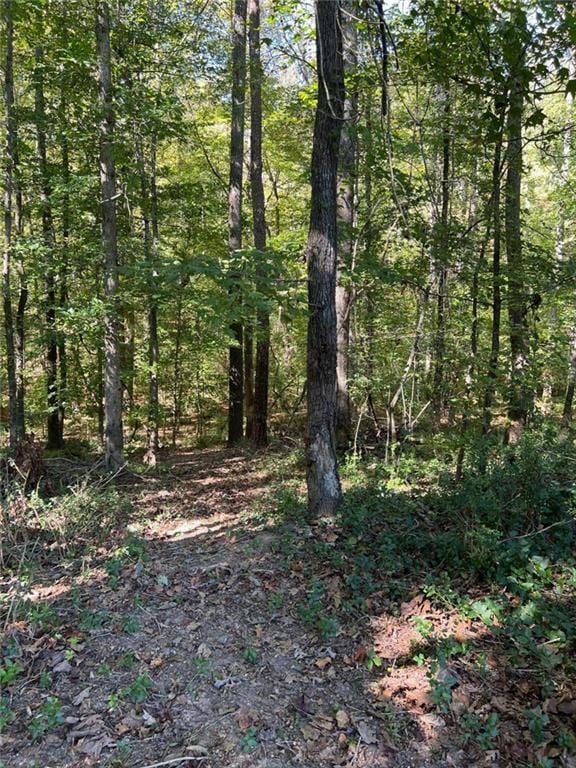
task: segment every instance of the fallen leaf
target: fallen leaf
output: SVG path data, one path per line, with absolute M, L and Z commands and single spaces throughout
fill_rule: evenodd
M 302 734 L 307 741 L 316 741 L 320 736 L 320 732 L 316 728 L 309 724 L 303 724 L 300 729 Z
M 198 658 L 203 658 L 207 659 L 212 655 L 212 651 L 206 643 L 201 643 L 197 649 L 196 654 Z
M 328 656 L 325 656 L 318 659 L 314 662 L 316 667 L 322 670 L 323 670 L 327 667 L 332 663 L 332 659 Z
M 352 658 L 354 662 L 358 664 L 362 664 L 366 660 L 367 656 L 367 649 L 363 646 L 359 646 L 354 652 Z
M 336 722 L 339 729 L 346 729 L 350 724 L 350 718 L 348 714 L 345 710 L 338 710 L 335 716 Z
M 340 733 L 338 737 L 338 745 L 340 749 L 347 749 L 347 748 L 349 744 L 349 740 L 346 734 L 344 733 Z
M 91 757 L 99 758 L 103 750 L 108 748 L 112 748 L 116 746 L 116 742 L 104 733 L 103 735 L 91 738 L 84 738 L 79 741 L 76 747 L 78 751 Z
M 85 699 L 87 699 L 90 693 L 90 689 L 91 688 L 87 687 L 80 692 L 72 701 L 73 706 L 80 706 Z
M 402 603 L 400 607 L 401 615 L 406 618 L 415 613 L 417 607 L 423 602 L 424 598 L 423 594 L 418 594 L 408 602 Z
M 572 715 L 576 714 L 576 699 L 571 701 L 564 701 L 558 702 L 557 707 L 557 712 L 561 714 L 568 715 Z
M 362 720 L 355 723 L 356 730 L 357 730 L 360 737 L 364 743 L 368 745 L 375 744 L 379 741 L 378 740 L 372 728 L 368 722 Z
M 201 745 L 189 745 L 185 750 L 195 756 L 201 756 L 208 755 L 208 749 Z
M 252 713 L 244 710 L 239 712 L 236 718 L 237 723 L 239 727 L 242 731 L 245 731 L 252 726 L 254 722 L 254 718 Z
M 334 727 L 333 721 L 331 717 L 324 715 L 320 714 L 314 718 L 313 722 L 313 726 L 320 729 L 328 731 L 332 731 Z

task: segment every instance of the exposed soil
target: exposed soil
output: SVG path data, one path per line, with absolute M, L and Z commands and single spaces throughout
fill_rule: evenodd
M 0 755 L 4 768 L 76 768 L 94 766 L 200 765 L 204 768 L 326 766 L 415 767 L 494 765 L 494 754 L 474 758 L 452 744 L 448 724 L 433 711 L 424 667 L 396 665 L 421 639 L 410 620 L 415 614 L 445 623 L 450 634 L 481 631 L 436 614 L 419 594 L 404 604 L 400 616 L 359 617 L 326 644 L 301 619 L 301 609 L 309 585 L 302 576 L 296 557 L 289 568 L 282 553 L 282 531 L 271 524 L 257 529 L 247 513 L 259 499 L 264 503 L 270 486 L 261 457 L 215 449 L 163 457 L 161 474 L 124 481 L 123 492 L 131 497 L 136 512 L 131 525 L 145 541 L 145 558 L 126 558 L 116 576 L 108 564 L 119 541 L 109 541 L 91 561 L 70 566 L 45 565 L 32 589 L 35 602 L 49 604 L 59 615 L 58 629 L 46 633 L 38 622 L 22 620 L 7 627 L 7 635 L 17 640 L 24 674 L 8 687 L 9 698 L 17 716 L 0 737 Z M 29 724 L 49 697 L 60 698 L 64 720 L 33 740 Z M 365 651 L 373 647 L 385 663 L 368 670 Z

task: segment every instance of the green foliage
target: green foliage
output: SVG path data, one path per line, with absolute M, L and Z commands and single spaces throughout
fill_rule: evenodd
M 21 665 L 8 658 L 5 658 L 3 664 L 0 668 L 0 685 L 7 685 L 14 681 L 18 675 L 19 675 L 25 670 Z
M 499 718 L 497 712 L 492 712 L 486 717 L 482 718 L 477 713 L 465 712 L 460 719 L 460 725 L 465 741 L 474 741 L 483 751 L 489 751 L 495 749 L 495 742 L 498 736 L 499 730 Z
M 257 730 L 254 726 L 250 726 L 245 732 L 241 740 L 240 745 L 241 750 L 248 753 L 254 751 L 258 746 Z
M 10 724 L 15 718 L 15 714 L 12 709 L 10 705 L 9 698 L 2 696 L 0 699 L 0 735 L 5 730 L 6 726 Z
M 311 586 L 306 603 L 301 608 L 301 615 L 304 622 L 317 631 L 320 636 L 323 640 L 327 640 L 339 633 L 340 629 L 337 619 L 333 616 L 327 613 L 325 606 L 325 598 L 324 589 L 320 581 L 314 580 Z
M 64 716 L 62 703 L 57 697 L 49 697 L 39 708 L 29 724 L 28 728 L 33 739 L 38 740 L 48 732 L 56 729 L 64 723 Z

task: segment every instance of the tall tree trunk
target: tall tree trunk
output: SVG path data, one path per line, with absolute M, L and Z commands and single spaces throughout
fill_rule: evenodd
M 348 380 L 351 300 L 351 291 L 349 285 L 349 277 L 353 265 L 355 212 L 355 183 L 357 148 L 357 125 L 358 95 L 356 86 L 352 84 L 347 88 L 344 109 L 344 123 L 341 131 L 337 207 L 339 248 L 336 293 L 337 339 L 337 376 L 336 431 L 337 444 L 339 448 L 348 448 L 351 438 L 351 407 Z M 355 5 L 351 0 L 345 0 L 342 7 L 342 37 L 345 74 L 354 75 L 357 64 L 357 32 L 353 12 Z
M 247 440 L 253 440 L 254 422 L 254 325 L 251 320 L 246 322 L 243 328 L 244 352 L 243 350 L 244 376 L 244 397 L 245 419 L 246 424 L 245 429 L 245 436 Z
M 492 411 L 499 365 L 502 300 L 501 295 L 501 185 L 502 159 L 503 129 L 505 113 L 505 102 L 503 98 L 496 103 L 496 110 L 499 117 L 500 126 L 494 150 L 492 174 L 492 201 L 491 206 L 493 238 L 492 267 L 492 308 L 491 345 L 486 384 L 483 399 L 483 410 L 482 431 L 486 436 L 491 432 Z
M 68 303 L 67 273 L 68 265 L 68 252 L 71 222 L 69 187 L 70 181 L 70 172 L 69 149 L 67 131 L 67 105 L 64 97 L 62 96 L 60 106 L 60 147 L 63 185 L 62 204 L 62 253 L 59 280 L 59 305 L 61 310 L 65 310 Z M 59 423 L 60 435 L 64 440 L 65 405 L 68 375 L 66 339 L 64 332 L 59 332 L 58 337 L 59 400 Z
M 242 205 L 245 103 L 246 57 L 246 28 L 247 0 L 235 0 L 233 18 L 232 81 L 232 102 L 230 150 L 229 203 L 229 230 L 228 243 L 231 262 L 236 258 L 236 254 L 242 247 Z M 243 438 L 244 403 L 243 336 L 242 322 L 238 319 L 233 322 L 230 328 L 234 342 L 229 348 L 229 398 L 228 421 L 228 445 L 234 445 Z M 236 269 L 232 269 L 232 279 L 238 283 L 230 289 L 232 311 L 235 312 L 241 299 L 241 293 L 239 285 L 240 277 Z
M 154 282 L 154 257 L 157 244 L 154 236 L 158 231 L 157 215 L 153 215 L 153 205 L 151 200 L 152 178 L 155 174 L 155 162 L 151 159 L 150 180 L 148 176 L 143 137 L 137 134 L 135 141 L 138 170 L 140 178 L 140 205 L 142 213 L 143 242 L 144 248 L 145 269 L 148 275 L 148 311 L 147 315 L 148 327 L 148 382 L 149 386 L 147 432 L 147 449 L 144 456 L 143 462 L 153 467 L 156 463 L 156 454 L 158 446 L 158 393 L 157 374 L 158 352 L 157 311 Z M 156 197 L 155 182 L 154 180 L 154 193 Z
M 256 446 L 261 447 L 268 443 L 268 400 L 270 325 L 268 309 L 263 302 L 267 281 L 267 265 L 265 252 L 267 245 L 265 198 L 262 174 L 262 70 L 260 50 L 260 0 L 249 0 L 249 51 L 250 73 L 251 123 L 250 146 L 250 171 L 254 245 L 256 252 L 256 288 L 259 298 L 256 320 L 256 364 L 255 369 L 253 439 Z
M 442 157 L 440 217 L 436 224 L 434 236 L 435 266 L 437 285 L 436 330 L 434 342 L 434 372 L 432 402 L 433 414 L 436 425 L 440 423 L 444 409 L 445 395 L 444 389 L 445 383 L 445 354 L 446 316 L 448 273 L 448 261 L 450 241 L 449 224 L 450 189 L 450 162 L 451 152 L 450 119 L 451 108 L 450 95 L 445 86 L 442 90 L 443 101 L 442 130 Z
M 317 54 L 318 94 L 314 131 L 311 170 L 311 210 L 307 249 L 308 293 L 307 405 L 308 409 L 307 464 L 308 509 L 312 515 L 331 515 L 341 501 L 341 490 L 337 464 L 335 425 L 336 415 L 336 358 L 337 334 L 335 296 L 337 261 L 337 179 L 339 146 L 345 96 L 341 30 L 340 2 L 315 1 Z
M 4 98 L 6 147 L 5 152 L 4 189 L 4 246 L 2 276 L 3 286 L 4 331 L 6 347 L 6 366 L 9 402 L 9 430 L 10 449 L 13 453 L 23 435 L 20 430 L 18 407 L 15 336 L 12 304 L 11 283 L 11 267 L 13 247 L 13 212 L 12 205 L 14 189 L 16 142 L 16 126 L 14 114 L 13 47 L 14 42 L 13 7 L 13 0 L 3 0 L 3 17 L 5 32 Z
M 98 65 L 98 78 L 103 117 L 100 124 L 100 172 L 102 207 L 102 240 L 104 255 L 104 285 L 106 304 L 104 324 L 105 368 L 104 374 L 105 452 L 107 467 L 116 468 L 123 464 L 123 442 L 122 397 L 120 370 L 120 331 L 118 313 L 118 292 L 119 288 L 116 211 L 116 180 L 114 154 L 114 137 L 115 117 L 113 103 L 110 39 L 109 9 L 107 0 L 97 0 L 96 38 Z
M 173 359 L 172 411 L 172 446 L 175 447 L 180 428 L 181 410 L 181 358 L 183 323 L 183 312 L 181 292 L 178 292 L 177 300 L 175 345 Z
M 36 145 L 41 188 L 40 193 L 45 269 L 46 293 L 46 307 L 45 311 L 46 325 L 46 375 L 48 412 L 47 417 L 47 448 L 58 449 L 62 447 L 62 436 L 60 427 L 59 408 L 60 398 L 58 386 L 58 355 L 56 317 L 55 239 L 51 200 L 51 185 L 47 161 L 46 136 L 46 120 L 44 90 L 44 58 L 42 46 L 38 46 L 35 51 L 35 116 L 37 140 Z
M 148 329 L 148 356 L 149 378 L 148 417 L 148 441 L 146 457 L 147 464 L 156 465 L 156 456 L 159 446 L 159 395 L 158 372 L 160 352 L 159 348 L 158 325 L 158 306 L 156 282 L 156 265 L 159 243 L 159 226 L 158 195 L 156 179 L 157 167 L 157 158 L 156 137 L 153 135 L 151 142 L 150 193 L 150 209 L 152 238 L 149 271 L 150 277 L 149 286 Z
M 570 350 L 570 357 L 568 377 L 563 407 L 562 422 L 563 426 L 568 426 L 572 419 L 573 399 L 576 386 L 576 322 L 574 322 L 571 329 L 569 346 Z M 573 131 L 572 122 L 574 111 L 574 96 L 570 91 L 566 98 L 569 124 L 564 135 L 562 167 L 560 183 L 562 191 L 566 188 L 569 178 L 573 141 Z M 556 257 L 559 262 L 565 261 L 565 219 L 563 210 L 560 210 L 556 239 Z M 576 71 L 576 55 L 571 51 L 569 67 L 572 78 Z
M 528 383 L 529 351 L 526 292 L 524 281 L 522 233 L 521 228 L 521 190 L 523 157 L 522 140 L 522 125 L 524 102 L 525 52 L 521 40 L 510 59 L 509 106 L 507 120 L 507 169 L 505 189 L 505 232 L 508 278 L 508 313 L 511 359 L 509 406 L 509 416 L 512 421 L 525 422 L 531 408 L 533 396 Z M 525 12 L 519 8 L 514 14 L 514 20 L 520 30 L 526 26 Z

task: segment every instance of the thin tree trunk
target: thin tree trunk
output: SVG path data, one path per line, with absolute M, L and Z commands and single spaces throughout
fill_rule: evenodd
M 253 439 L 256 446 L 263 447 L 268 443 L 268 402 L 270 325 L 268 309 L 264 304 L 264 296 L 267 280 L 267 267 L 265 250 L 267 246 L 265 199 L 262 175 L 263 171 L 262 160 L 262 71 L 260 49 L 260 0 L 249 0 L 249 49 L 250 71 L 251 122 L 250 147 L 250 171 L 254 242 L 257 260 L 256 269 L 256 288 L 259 298 L 256 319 L 256 365 L 255 369 Z
M 65 310 L 68 302 L 67 276 L 68 262 L 68 251 L 71 222 L 69 189 L 70 179 L 70 173 L 69 150 L 67 132 L 67 110 L 65 98 L 62 97 L 60 107 L 61 114 L 60 119 L 60 128 L 61 132 L 60 145 L 63 187 L 62 204 L 62 255 L 59 280 L 59 305 L 61 310 Z M 63 441 L 64 439 L 65 404 L 68 376 L 66 343 L 64 332 L 59 332 L 58 337 L 59 400 L 59 430 Z
M 121 466 L 124 462 L 123 455 L 122 393 L 120 371 L 120 333 L 118 313 L 118 292 L 119 288 L 116 211 L 116 180 L 114 156 L 114 137 L 115 117 L 113 103 L 110 40 L 109 7 L 106 0 L 97 0 L 96 36 L 98 64 L 98 78 L 103 116 L 100 125 L 100 172 L 102 207 L 102 240 L 104 255 L 104 284 L 106 304 L 104 324 L 105 369 L 104 376 L 105 426 L 105 451 L 107 467 L 113 468 Z
M 253 336 L 254 326 L 251 321 L 245 324 L 243 329 L 244 349 L 243 353 L 244 371 L 244 392 L 245 414 L 246 427 L 245 428 L 245 436 L 247 440 L 253 440 L 254 422 L 254 334 Z
M 229 230 L 228 243 L 231 262 L 236 258 L 236 254 L 242 247 L 242 202 L 243 180 L 244 132 L 246 63 L 246 28 L 247 0 L 235 0 L 233 19 L 232 80 L 232 102 L 230 150 L 229 207 Z M 244 412 L 243 328 L 240 320 L 235 320 L 230 327 L 234 343 L 229 346 L 229 398 L 228 421 L 228 444 L 233 445 L 242 440 Z M 232 311 L 235 312 L 241 299 L 239 284 L 240 277 L 236 270 L 232 269 L 232 279 L 238 283 L 230 289 Z
M 437 278 L 437 292 L 436 331 L 434 343 L 434 372 L 432 402 L 433 413 L 436 424 L 440 423 L 444 409 L 445 395 L 444 389 L 445 383 L 445 351 L 447 290 L 448 280 L 448 260 L 450 239 L 449 226 L 450 182 L 450 162 L 451 150 L 450 121 L 451 105 L 449 91 L 444 87 L 443 92 L 442 144 L 441 208 L 435 234 L 435 267 Z
M 352 268 L 354 249 L 355 201 L 355 182 L 357 150 L 357 125 L 358 95 L 356 86 L 348 87 L 344 108 L 344 123 L 341 131 L 337 207 L 339 246 L 336 295 L 337 337 L 337 389 L 336 412 L 336 437 L 338 447 L 345 449 L 349 446 L 351 438 L 351 407 L 348 381 L 350 330 L 351 292 L 349 285 L 349 275 Z M 342 37 L 345 74 L 353 76 L 357 65 L 357 33 L 355 20 L 353 16 L 354 3 L 349 0 L 344 0 L 342 16 Z
M 17 132 L 14 114 L 13 47 L 14 43 L 13 8 L 13 0 L 3 0 L 3 12 L 5 33 L 4 104 L 5 114 L 6 138 L 4 181 L 4 246 L 2 276 L 3 284 L 4 331 L 6 347 L 6 366 L 9 402 L 9 433 L 10 449 L 13 453 L 23 436 L 19 416 L 16 351 L 11 288 L 11 266 L 13 250 L 13 212 L 12 203 L 15 190 L 15 178 L 17 171 Z
M 496 141 L 494 152 L 492 175 L 492 220 L 493 242 L 492 265 L 492 308 L 491 345 L 486 384 L 483 400 L 483 408 L 482 431 L 485 436 L 491 432 L 492 411 L 499 365 L 500 347 L 501 314 L 502 310 L 501 285 L 501 183 L 502 161 L 503 126 L 505 111 L 504 98 L 495 105 L 500 121 L 500 128 Z
M 55 259 L 55 239 L 51 200 L 51 186 L 47 161 L 46 136 L 46 120 L 44 90 L 44 58 L 42 46 L 38 46 L 35 51 L 35 117 L 37 138 L 36 147 L 41 186 L 40 195 L 42 214 L 42 228 L 44 251 L 46 291 L 46 375 L 48 412 L 47 417 L 47 448 L 58 449 L 62 447 L 62 436 L 60 426 L 59 410 L 60 396 L 58 386 L 58 355 L 56 317 L 56 283 L 54 263 Z
M 154 136 L 151 141 L 150 196 L 150 207 L 152 240 L 150 273 L 148 320 L 148 353 L 149 375 L 148 435 L 147 458 L 148 463 L 155 465 L 157 452 L 159 447 L 159 391 L 158 372 L 160 355 L 158 331 L 158 305 L 155 282 L 156 278 L 156 265 L 159 243 L 159 224 L 158 195 L 156 179 L 157 168 L 156 137 Z
M 529 363 L 529 343 L 523 261 L 523 248 L 521 226 L 521 190 L 523 157 L 522 140 L 522 124 L 524 103 L 525 53 L 521 41 L 514 53 L 515 58 L 510 62 L 509 106 L 507 120 L 507 171 L 505 189 L 505 232 L 508 278 L 508 313 L 511 362 L 509 405 L 509 416 L 512 421 L 525 422 L 531 408 L 533 396 L 527 382 Z M 524 11 L 519 9 L 514 15 L 515 23 L 525 26 Z
M 345 94 L 342 49 L 340 3 L 315 0 L 316 21 L 318 96 L 314 132 L 311 171 L 311 205 L 310 226 L 307 245 L 308 299 L 307 403 L 308 409 L 307 464 L 308 509 L 312 515 L 332 515 L 342 499 L 337 464 L 335 425 L 336 413 L 336 358 L 337 336 L 335 297 L 337 261 L 337 178 L 339 145 Z
M 570 359 L 568 377 L 563 407 L 562 426 L 568 426 L 572 419 L 573 401 L 576 384 L 576 321 L 572 326 L 570 334 Z M 570 91 L 566 98 L 569 124 L 564 135 L 562 168 L 560 184 L 563 191 L 566 187 L 569 177 L 573 144 L 573 131 L 572 122 L 574 111 L 574 96 Z M 556 257 L 559 262 L 563 262 L 565 258 L 565 219 L 563 210 L 561 210 L 557 229 L 556 244 Z M 576 73 L 576 56 L 571 52 L 569 66 L 571 77 Z
M 172 425 L 172 445 L 174 448 L 179 433 L 181 412 L 181 357 L 183 317 L 182 316 L 182 301 L 181 294 L 179 291 L 177 301 L 176 324 L 176 331 L 174 355 L 172 398 L 172 414 L 173 418 Z

